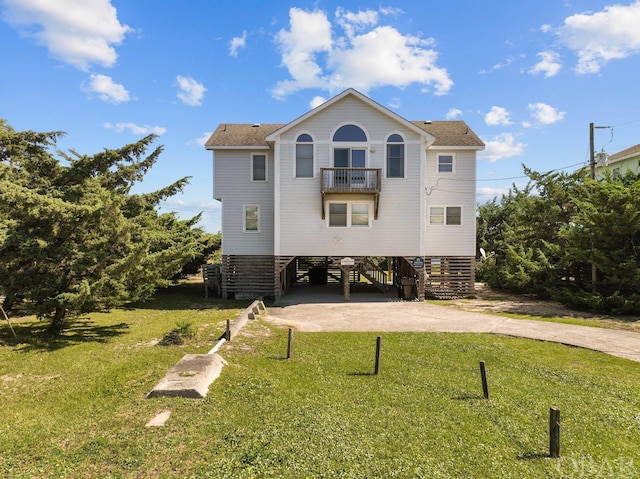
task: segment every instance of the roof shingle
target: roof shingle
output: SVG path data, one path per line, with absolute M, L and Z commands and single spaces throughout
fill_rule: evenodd
M 207 149 L 215 149 L 227 147 L 268 147 L 266 137 L 286 125 L 282 124 L 220 124 L 205 144 Z M 411 123 L 435 137 L 434 146 L 483 147 L 484 143 L 480 139 L 468 126 L 464 121 L 434 121 L 430 122 L 420 121 L 412 121 Z

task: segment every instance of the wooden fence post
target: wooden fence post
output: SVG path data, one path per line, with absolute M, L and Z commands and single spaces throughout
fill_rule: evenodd
M 480 369 L 482 384 L 484 397 L 485 399 L 489 399 L 489 395 L 487 379 L 486 372 L 485 363 L 484 361 L 480 361 Z
M 289 328 L 288 332 L 288 336 L 287 353 L 286 359 L 290 359 L 292 354 L 293 331 L 293 330 L 294 329 L 290 328 Z
M 560 458 L 560 410 L 555 408 L 550 408 L 550 422 L 549 420 L 550 428 L 550 458 Z
M 230 319 L 227 319 L 226 322 L 225 338 L 227 341 L 231 341 L 231 336 L 230 323 Z
M 375 360 L 374 371 L 374 375 L 378 375 L 379 373 L 380 360 L 381 344 L 381 338 L 382 337 L 378 336 L 376 342 L 376 349 Z

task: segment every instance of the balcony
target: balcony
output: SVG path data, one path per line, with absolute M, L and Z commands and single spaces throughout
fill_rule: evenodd
M 381 189 L 381 169 L 377 168 L 321 168 L 322 219 L 325 219 L 325 194 L 369 194 L 374 195 L 374 218 L 377 219 L 378 213 L 379 196 Z

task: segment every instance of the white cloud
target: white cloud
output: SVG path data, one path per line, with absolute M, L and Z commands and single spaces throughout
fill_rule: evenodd
M 532 115 L 537 122 L 546 125 L 552 124 L 558 122 L 562 120 L 566 114 L 565 112 L 562 112 L 545 103 L 537 102 L 539 103 L 529 104 L 528 107 L 529 111 L 531 111 Z
M 327 99 L 321 96 L 316 96 L 311 100 L 310 104 L 310 108 L 313 109 L 321 105 L 327 101 Z
M 88 90 L 99 94 L 99 96 L 102 100 L 115 103 L 128 102 L 130 98 L 129 92 L 125 89 L 123 85 L 113 82 L 111 77 L 99 74 L 90 74 L 90 82 Z
M 487 160 L 490 162 L 494 162 L 500 159 L 523 155 L 526 144 L 517 141 L 512 133 L 503 133 L 489 140 L 483 139 L 485 145 L 485 149 L 478 153 L 478 158 Z
M 247 32 L 243 31 L 242 37 L 235 37 L 230 41 L 230 45 L 229 54 L 233 57 L 237 57 L 238 53 L 238 50 L 245 47 L 246 43 L 247 36 Z
M 177 94 L 178 98 L 184 103 L 190 106 L 201 106 L 204 94 L 207 90 L 204 85 L 191 78 L 185 77 L 178 75 L 176 80 L 179 90 Z
M 562 66 L 558 53 L 551 51 L 544 51 L 537 54 L 540 59 L 540 61 L 528 72 L 533 74 L 544 73 L 544 77 L 547 78 L 551 77 L 557 74 L 560 70 Z
M 565 46 L 577 53 L 578 57 L 576 72 L 581 74 L 596 73 L 609 61 L 615 59 L 622 59 L 640 53 L 640 0 L 637 0 L 629 5 L 616 5 L 606 6 L 601 12 L 577 14 L 566 18 L 558 31 L 558 35 Z
M 546 33 L 550 32 L 552 30 L 552 26 L 549 24 L 543 24 L 540 28 L 541 32 Z
M 367 27 L 371 27 L 378 24 L 378 12 L 374 10 L 367 10 L 356 13 L 344 10 L 342 7 L 339 7 L 336 12 L 337 23 L 344 29 L 348 37 L 353 37 L 354 33 L 360 31 L 364 31 Z
M 196 138 L 195 140 L 191 140 L 186 144 L 190 145 L 194 145 L 203 146 L 207 143 L 207 141 L 213 132 L 211 131 L 206 131 L 208 132 L 204 132 L 200 138 Z
M 481 187 L 477 189 L 476 194 L 476 202 L 479 204 L 483 204 L 492 200 L 497 197 L 499 198 L 509 193 L 510 188 Z
M 393 109 L 398 109 L 400 108 L 402 104 L 400 98 L 396 97 L 393 97 L 389 102 L 389 107 Z
M 463 114 L 462 110 L 455 108 L 450 108 L 446 115 L 446 119 L 449 120 L 453 120 L 455 119 Z
M 496 126 L 498 125 L 507 126 L 512 124 L 510 117 L 510 113 L 503 107 L 493 106 L 490 112 L 485 115 L 485 122 L 487 125 Z
M 207 141 L 210 137 L 212 133 L 213 132 L 204 132 L 202 136 L 193 141 L 190 141 L 189 144 L 191 144 L 195 143 L 196 145 L 203 146 L 205 145 Z
M 131 122 L 121 122 L 114 124 L 107 122 L 103 126 L 108 129 L 114 130 L 119 133 L 128 130 L 132 133 L 136 135 L 143 135 L 154 134 L 159 136 L 164 134 L 166 132 L 166 128 L 157 126 L 147 126 L 149 125 L 141 126 L 137 125 Z
M 129 26 L 121 24 L 117 17 L 117 12 L 109 0 L 4 0 L 5 13 L 4 17 L 25 36 L 34 38 L 38 44 L 45 46 L 53 56 L 79 69 L 87 71 L 92 63 L 108 67 L 113 66 L 118 58 L 113 45 L 121 44 L 126 34 L 133 30 Z
M 376 11 L 369 10 L 353 13 L 340 8 L 336 13 L 336 23 L 344 32 L 344 36 L 334 36 L 333 26 L 324 11 L 316 10 L 310 12 L 297 8 L 291 8 L 289 29 L 281 29 L 275 38 L 282 56 L 282 65 L 288 69 L 291 79 L 279 81 L 272 90 L 273 97 L 281 98 L 300 90 L 308 88 L 319 88 L 333 93 L 352 86 L 366 94 L 371 88 L 383 86 L 403 87 L 416 83 L 431 87 L 436 95 L 446 94 L 453 84 L 446 69 L 436 66 L 437 52 L 432 48 L 435 43 L 433 39 L 424 39 L 419 36 L 403 35 L 391 26 L 377 26 L 378 16 Z

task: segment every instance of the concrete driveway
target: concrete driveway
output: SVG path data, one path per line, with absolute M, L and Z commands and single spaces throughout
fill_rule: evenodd
M 464 311 L 451 307 L 434 305 L 424 302 L 399 300 L 381 293 L 352 291 L 350 301 L 343 300 L 340 286 L 324 286 L 320 287 L 301 285 L 293 288 L 268 309 L 267 320 L 284 327 L 291 327 L 301 331 L 316 332 L 324 331 L 379 332 L 447 332 L 460 333 L 464 332 L 500 334 L 554 342 L 585 348 L 640 362 L 640 333 L 625 331 L 531 320 L 521 320 L 487 314 Z

